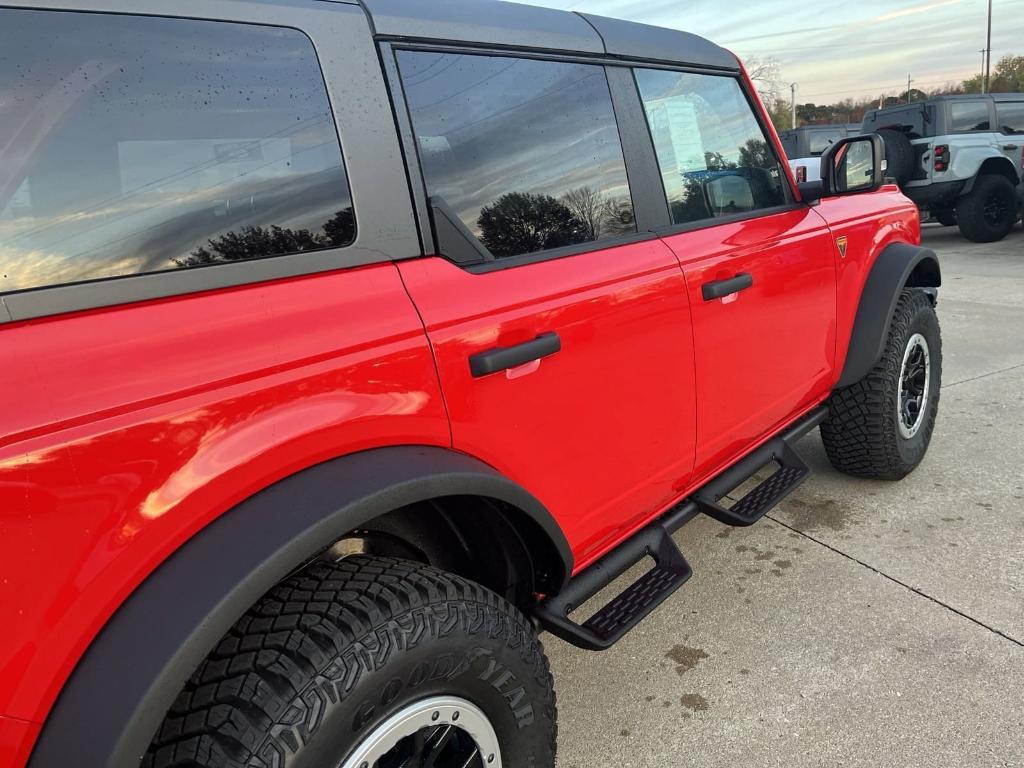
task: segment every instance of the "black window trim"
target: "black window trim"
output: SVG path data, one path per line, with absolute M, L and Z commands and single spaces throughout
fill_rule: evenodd
M 363 90 L 363 103 L 375 104 L 384 84 L 370 25 L 352 25 L 353 18 L 366 19 L 363 8 L 349 3 L 327 3 L 284 9 L 266 3 L 229 0 L 179 0 L 172 7 L 139 9 L 133 0 L 90 0 L 88 8 L 74 7 L 63 0 L 36 0 L 24 4 L 4 2 L 1 9 L 140 16 L 216 22 L 291 29 L 304 35 L 310 42 L 319 67 L 340 146 L 356 222 L 355 240 L 347 246 L 279 255 L 244 261 L 132 275 L 124 275 L 0 293 L 0 325 L 67 313 L 135 303 L 415 257 L 423 255 L 410 202 L 408 182 L 399 144 L 393 132 L 386 129 L 394 124 L 391 108 L 382 109 L 373 128 L 360 130 L 353 122 L 346 127 L 337 99 L 342 92 L 349 98 L 355 89 Z M 362 78 L 351 77 L 353 27 L 361 49 Z
M 429 214 L 428 195 L 408 106 L 396 59 L 397 51 L 414 51 L 484 55 L 596 65 L 604 67 L 623 153 L 638 231 L 620 236 L 493 260 L 471 265 L 456 265 L 473 274 L 487 273 L 656 239 L 679 228 L 673 226 L 652 139 L 633 71 L 637 67 L 730 77 L 738 80 L 749 103 L 750 98 L 738 71 L 669 63 L 663 61 L 571 53 L 556 53 L 506 46 L 488 46 L 403 39 L 377 36 L 392 99 L 394 103 L 416 211 L 424 241 L 424 253 L 437 254 L 434 228 Z M 787 209 L 802 206 L 795 202 L 787 174 L 783 171 Z M 707 221 L 705 227 L 727 222 L 723 217 Z M 751 107 L 760 127 L 764 130 L 759 111 Z M 747 218 L 765 215 L 761 210 Z M 777 149 L 772 145 L 773 154 L 778 157 Z

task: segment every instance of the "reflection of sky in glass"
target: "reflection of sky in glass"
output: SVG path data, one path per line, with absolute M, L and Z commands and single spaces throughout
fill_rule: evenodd
M 0 10 L 0 291 L 173 268 L 206 241 L 246 227 L 274 225 L 317 233 L 335 213 L 350 206 L 342 162 L 322 79 L 310 41 L 297 31 L 210 22 L 72 13 Z
M 508 192 L 521 192 L 558 197 L 571 190 L 587 187 L 611 201 L 630 201 L 621 147 L 604 70 L 598 66 L 491 56 L 400 51 L 398 58 L 429 194 L 442 197 L 472 231 L 479 235 L 478 219 L 481 209 Z

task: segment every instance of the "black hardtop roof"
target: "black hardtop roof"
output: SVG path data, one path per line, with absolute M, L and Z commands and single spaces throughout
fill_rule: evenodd
M 495 0 L 359 0 L 369 15 L 376 34 L 383 37 L 440 42 L 475 43 L 488 46 L 526 48 L 578 54 L 602 55 L 690 65 L 734 72 L 739 70 L 738 60 L 729 51 L 699 36 L 676 30 L 582 13 L 570 12 Z
M 954 94 L 933 96 L 926 99 L 917 100 L 909 104 L 901 104 L 884 107 L 880 109 L 869 110 L 866 114 L 894 111 L 917 107 L 928 103 L 954 101 L 958 102 L 965 101 L 991 100 L 996 102 L 1017 101 L 1024 101 L 1024 93 L 994 93 L 984 94 L 973 93 L 969 94 Z

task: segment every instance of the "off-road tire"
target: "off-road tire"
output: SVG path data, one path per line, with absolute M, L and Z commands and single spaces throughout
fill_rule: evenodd
M 828 458 L 835 468 L 849 475 L 877 479 L 898 480 L 910 473 L 921 461 L 927 450 L 937 416 L 941 379 L 941 338 L 938 319 L 930 298 L 922 290 L 903 290 L 897 304 L 881 359 L 862 380 L 833 394 L 828 404 L 829 414 L 819 429 Z M 905 350 L 914 334 L 921 334 L 927 343 L 930 356 L 930 388 L 920 428 L 912 438 L 906 438 L 900 433 L 898 410 L 901 368 Z
M 886 175 L 892 178 L 901 186 L 910 180 L 915 170 L 916 154 L 910 140 L 903 132 L 893 129 L 881 129 L 875 132 L 883 139 L 887 164 Z
M 930 210 L 932 217 L 943 226 L 950 227 L 957 225 L 957 218 L 955 209 L 951 207 L 932 207 Z
M 1016 192 L 1014 186 L 1010 180 L 998 174 L 984 174 L 977 177 L 972 191 L 959 199 L 957 205 L 957 219 L 961 233 L 968 240 L 980 243 L 995 242 L 1003 239 L 1012 229 L 1016 220 L 1018 207 Z M 997 221 L 986 217 L 986 206 L 1002 201 L 1005 212 Z
M 409 561 L 356 554 L 333 563 L 317 563 L 277 585 L 240 619 L 191 677 L 162 724 L 143 761 L 143 768 L 307 768 L 342 765 L 360 741 L 390 716 L 414 702 L 440 695 L 458 696 L 482 709 L 499 739 L 503 766 L 553 766 L 556 746 L 556 709 L 552 678 L 543 649 L 530 623 L 516 608 L 482 586 L 440 570 Z

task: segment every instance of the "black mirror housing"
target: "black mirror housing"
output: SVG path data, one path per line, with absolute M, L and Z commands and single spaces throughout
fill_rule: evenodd
M 875 191 L 883 185 L 885 177 L 885 150 L 883 138 L 873 133 L 841 139 L 829 148 L 821 157 L 821 175 L 822 193 L 819 197 L 827 197 Z M 865 152 L 870 150 L 870 163 L 865 163 Z
M 815 204 L 824 196 L 825 190 L 823 181 L 820 179 L 817 180 L 800 182 L 797 185 L 801 200 L 805 203 L 810 204 Z

